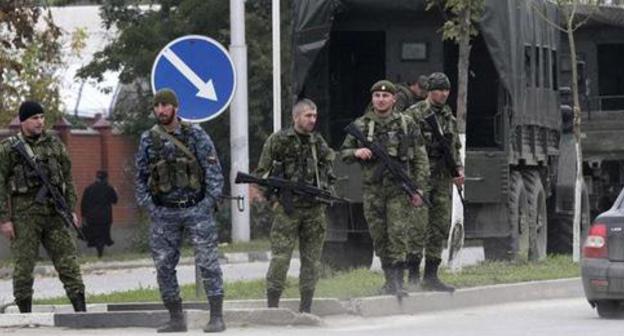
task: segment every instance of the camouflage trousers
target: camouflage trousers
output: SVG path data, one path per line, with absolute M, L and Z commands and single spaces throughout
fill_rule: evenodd
M 382 187 L 377 190 L 365 190 L 363 203 L 365 219 L 367 221 L 376 254 L 384 265 L 393 265 L 404 262 L 407 254 L 407 232 L 409 223 L 412 219 L 413 215 L 413 208 L 409 203 L 408 197 L 404 193 L 393 190 L 389 192 Z
M 180 256 L 180 250 L 185 230 L 195 251 L 195 262 L 200 273 L 205 292 L 208 296 L 223 295 L 223 285 L 222 272 L 218 260 L 218 231 L 212 215 L 212 210 L 200 203 L 194 207 L 178 209 L 162 207 L 156 207 L 151 214 L 152 218 L 150 229 L 150 244 L 152 257 L 156 266 L 158 284 L 163 302 L 172 302 L 180 299 L 180 290 L 176 274 L 176 269 Z
M 412 215 L 409 221 L 407 232 L 408 232 L 407 243 L 407 256 L 408 262 L 413 259 L 414 260 L 421 258 L 426 245 L 428 222 L 428 208 L 424 205 L 412 210 Z
M 430 200 L 432 204 L 428 211 L 428 223 L 426 231 L 426 238 L 425 255 L 430 258 L 434 258 L 441 259 L 442 251 L 447 241 L 449 233 L 451 221 L 451 183 L 448 178 L 432 177 L 431 183 Z
M 57 215 L 48 216 L 32 214 L 22 214 L 14 217 L 13 222 L 15 233 L 15 238 L 11 243 L 11 248 L 15 264 L 13 278 L 13 293 L 16 301 L 31 298 L 33 294 L 33 272 L 38 255 L 40 243 L 44 247 L 54 266 L 69 298 L 85 293 L 85 287 L 82 279 L 79 265 L 77 261 L 77 251 L 75 241 L 66 228 L 61 218 Z
M 314 290 L 320 274 L 321 256 L 326 229 L 326 223 L 325 206 L 319 205 L 308 208 L 295 208 L 294 213 L 290 215 L 286 214 L 280 203 L 275 208 L 275 215 L 270 234 L 272 256 L 266 278 L 268 291 L 283 291 L 292 254 L 295 245 L 298 239 L 301 265 L 299 280 L 299 287 L 301 292 Z

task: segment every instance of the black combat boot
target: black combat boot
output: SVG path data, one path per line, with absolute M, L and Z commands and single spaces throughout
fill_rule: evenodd
M 279 305 L 280 298 L 282 292 L 278 290 L 274 290 L 271 289 L 267 290 L 267 307 L 270 308 L 277 308 Z
M 301 292 L 301 296 L 300 303 L 299 311 L 302 313 L 311 313 L 311 308 L 314 294 L 314 290 L 306 290 Z
M 381 265 L 384 275 L 385 282 L 379 290 L 379 294 L 386 295 L 394 295 L 395 291 L 396 291 L 393 283 L 392 278 L 391 270 L 392 266 L 388 263 L 383 261 Z
M 434 259 L 426 258 L 425 265 L 423 281 L 422 285 L 423 289 L 433 291 L 450 292 L 454 292 L 455 288 L 451 286 L 444 284 L 438 277 L 438 268 L 441 262 L 441 259 Z
M 420 283 L 420 267 L 422 256 L 418 254 L 409 254 L 406 263 L 408 274 L 408 287 L 412 290 L 416 290 Z
M 210 319 L 207 325 L 203 329 L 204 332 L 210 333 L 217 332 L 223 332 L 226 328 L 225 324 L 223 320 L 223 295 L 217 295 L 208 297 L 210 308 Z
M 86 305 L 85 294 L 83 293 L 77 293 L 69 298 L 75 312 L 86 312 Z
M 17 300 L 15 302 L 20 312 L 21 313 L 31 313 L 32 311 L 32 297 L 31 297 L 23 299 Z
M 404 271 L 405 265 L 401 262 L 396 264 L 392 268 L 392 278 L 393 286 L 395 290 L 393 294 L 397 296 L 400 299 L 404 297 L 408 296 L 408 292 L 404 287 Z
M 157 333 L 179 332 L 183 332 L 187 331 L 187 328 L 184 314 L 182 308 L 182 302 L 179 298 L 177 301 L 164 302 L 165 307 L 167 308 L 170 314 L 170 319 L 168 322 L 157 329 Z

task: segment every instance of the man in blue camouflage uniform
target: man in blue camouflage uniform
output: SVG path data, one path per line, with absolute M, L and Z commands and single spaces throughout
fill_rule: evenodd
M 464 181 L 463 168 L 460 158 L 460 152 L 461 145 L 456 121 L 451 109 L 446 103 L 451 87 L 449 79 L 444 73 L 434 72 L 428 78 L 428 98 L 408 108 L 403 112 L 418 122 L 423 134 L 431 167 L 430 200 L 432 205 L 428 210 L 428 221 L 426 234 L 425 259 L 425 265 L 422 288 L 435 291 L 454 292 L 454 287 L 444 284 L 438 277 L 438 269 L 441 262 L 441 256 L 444 245 L 447 241 L 451 223 L 452 193 L 451 184 L 462 185 Z M 448 167 L 443 157 L 442 144 L 438 143 L 433 134 L 433 130 L 425 120 L 425 117 L 434 113 L 443 134 L 450 144 L 452 155 L 456 165 L 459 169 L 459 176 L 453 177 L 451 170 L 454 167 Z M 418 283 L 419 277 L 419 269 L 422 257 L 422 248 L 412 249 L 408 259 L 409 278 L 411 283 Z
M 417 194 L 411 199 L 407 196 L 395 179 L 369 149 L 365 147 L 353 136 L 347 135 L 341 147 L 342 159 L 346 162 L 357 162 L 362 166 L 364 183 L 363 190 L 364 213 L 373 242 L 375 252 L 380 259 L 386 280 L 384 287 L 385 293 L 401 297 L 407 295 L 403 285 L 404 267 L 407 251 L 408 222 L 414 218 L 416 208 L 422 206 L 423 200 Z M 401 164 L 410 178 L 419 186 L 421 192 L 425 192 L 429 173 L 429 164 L 420 130 L 413 120 L 394 109 L 396 86 L 389 81 L 383 80 L 375 83 L 370 90 L 372 103 L 363 116 L 356 119 L 353 124 L 371 141 L 380 144 L 388 153 L 391 158 Z M 420 235 L 424 237 L 425 223 L 420 223 L 419 229 Z
M 136 198 L 138 204 L 148 210 L 152 221 L 150 228 L 150 246 L 156 269 L 161 296 L 165 306 L 170 311 L 170 321 L 160 328 L 157 332 L 172 332 L 187 331 L 175 269 L 179 260 L 183 232 L 187 231 L 195 250 L 195 261 L 199 269 L 210 306 L 210 321 L 203 330 L 207 332 L 221 332 L 226 328 L 222 317 L 223 289 L 222 273 L 218 261 L 218 232 L 213 215 L 215 205 L 222 192 L 224 180 L 215 147 L 207 133 L 198 126 L 181 121 L 177 116 L 178 101 L 174 91 L 163 88 L 154 95 L 154 114 L 159 123 L 142 134 L 136 158 Z
M 71 173 L 71 163 L 67 152 L 62 142 L 56 137 L 51 135 L 44 130 L 44 111 L 39 103 L 32 101 L 22 103 L 19 110 L 20 132 L 16 135 L 0 142 L 0 233 L 10 240 L 14 260 L 13 291 L 16 303 L 21 313 L 30 313 L 32 306 L 33 284 L 33 272 L 41 243 L 51 259 L 75 311 L 86 311 L 85 296 L 85 289 L 77 259 L 76 245 L 49 196 L 39 197 L 43 184 L 13 145 L 21 141 L 25 144 L 26 151 L 43 170 L 51 184 L 64 197 L 69 209 L 74 209 L 76 201 L 76 195 Z M 75 224 L 80 225 L 76 215 L 72 213 Z
M 271 230 L 271 243 L 272 257 L 266 277 L 268 307 L 278 307 L 280 297 L 285 285 L 286 277 L 295 243 L 299 242 L 299 247 L 301 264 L 299 285 L 301 294 L 300 311 L 310 313 L 315 287 L 319 277 L 321 252 L 326 230 L 325 205 L 317 201 L 294 195 L 292 214 L 281 203 L 274 204 L 275 216 Z M 319 133 L 314 132 L 317 116 L 317 107 L 310 99 L 303 99 L 293 106 L 293 126 L 274 133 L 266 141 L 255 174 L 261 177 L 274 176 L 311 185 L 328 191 L 334 182 L 333 165 L 334 153 Z

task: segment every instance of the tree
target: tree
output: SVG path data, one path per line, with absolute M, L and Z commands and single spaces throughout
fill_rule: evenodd
M 561 23 L 550 20 L 546 16 L 542 7 L 535 3 L 535 0 L 531 0 L 531 5 L 534 11 L 546 22 L 562 32 L 566 35 L 570 51 L 570 61 L 572 73 L 572 78 L 571 82 L 573 103 L 574 125 L 573 129 L 575 141 L 576 153 L 576 173 L 574 199 L 573 232 L 573 261 L 578 261 L 580 257 L 581 204 L 583 182 L 581 135 L 581 109 L 578 88 L 578 79 L 576 46 L 573 33 L 591 18 L 591 13 L 597 9 L 601 1 L 599 0 L 554 0 L 553 3 L 558 9 L 561 17 Z M 579 20 L 578 14 L 581 7 L 585 7 L 590 14 L 584 17 L 586 19 Z
M 145 1 L 133 0 L 102 0 L 101 15 L 107 28 L 115 27 L 118 31 L 117 37 L 100 52 L 96 53 L 92 62 L 79 71 L 79 77 L 100 79 L 106 70 L 119 71 L 121 84 L 132 87 L 123 104 L 118 104 L 113 111 L 112 120 L 126 134 L 138 135 L 152 125 L 150 104 L 151 90 L 148 85 L 152 64 L 159 51 L 169 42 L 178 37 L 190 34 L 210 36 L 225 46 L 229 45 L 229 2 L 221 0 L 159 0 L 151 1 L 149 6 L 138 6 Z M 260 153 L 263 141 L 272 131 L 270 88 L 272 84 L 271 77 L 271 0 L 249 0 L 247 4 L 246 19 L 249 67 L 249 94 L 250 162 L 255 163 Z M 208 131 L 215 142 L 226 171 L 229 160 L 229 119 L 224 113 L 203 126 Z M 283 34 L 283 49 L 288 50 L 290 40 L 288 34 Z M 287 64 L 290 53 L 284 52 L 283 62 Z M 288 31 L 288 20 L 283 20 L 283 31 Z M 289 85 L 284 85 L 284 97 L 288 97 Z M 289 78 L 288 67 L 282 67 L 286 70 L 282 78 Z M 284 13 L 288 13 L 289 6 L 282 6 Z M 287 99 L 282 99 L 287 104 L 291 102 Z
M 471 38 L 477 35 L 478 31 L 476 26 L 483 13 L 485 5 L 485 0 L 428 0 L 427 10 L 439 5 L 446 12 L 451 14 L 444 23 L 442 29 L 443 39 L 451 40 L 457 43 L 459 48 L 458 66 L 457 103 L 457 109 L 456 114 L 462 147 L 461 154 L 462 166 L 465 166 L 466 136 L 467 101 L 469 60 L 471 48 Z M 454 193 L 453 208 L 453 216 L 451 227 L 450 244 L 463 245 L 463 207 Z M 449 262 L 453 261 L 457 262 L 457 258 L 449 254 Z M 458 264 L 452 262 L 452 268 L 458 268 Z
M 60 89 L 58 71 L 62 67 L 60 38 L 62 32 L 53 22 L 50 11 L 40 6 L 39 1 L 31 0 L 12 0 L 0 2 L 0 124 L 5 125 L 15 116 L 17 108 L 23 99 L 34 99 L 41 102 L 52 121 L 49 126 L 61 115 L 62 105 L 59 94 Z

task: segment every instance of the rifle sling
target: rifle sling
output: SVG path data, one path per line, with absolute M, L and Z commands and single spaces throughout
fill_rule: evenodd
M 153 132 L 154 131 L 158 134 L 168 139 L 173 142 L 173 144 L 177 146 L 182 152 L 192 160 L 196 160 L 196 158 L 194 154 L 190 151 L 190 149 L 179 140 L 167 132 L 162 129 L 159 125 L 154 125 L 152 128 Z

